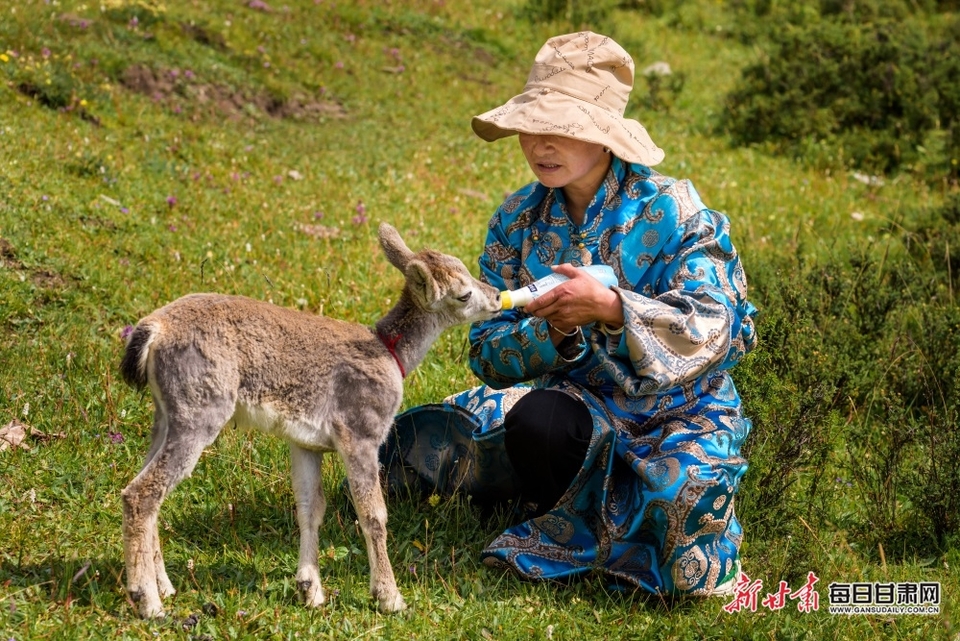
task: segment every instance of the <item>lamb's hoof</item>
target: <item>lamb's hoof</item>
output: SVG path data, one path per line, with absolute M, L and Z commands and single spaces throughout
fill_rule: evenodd
M 381 613 L 390 613 L 399 612 L 405 610 L 407 606 L 402 596 L 398 591 L 396 591 L 391 594 L 385 595 L 381 595 L 378 599 L 378 608 Z
M 163 610 L 162 605 L 159 601 L 154 604 L 151 604 L 144 601 L 141 601 L 138 606 L 138 613 L 141 619 L 161 619 L 165 617 L 165 613 Z
M 297 586 L 306 607 L 315 608 L 321 607 L 325 602 L 325 597 L 322 589 L 318 581 L 316 586 L 313 580 L 302 580 L 297 582 Z

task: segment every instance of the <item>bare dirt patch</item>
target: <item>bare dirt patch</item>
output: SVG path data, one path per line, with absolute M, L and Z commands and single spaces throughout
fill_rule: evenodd
M 194 72 L 175 69 L 152 69 L 144 65 L 133 65 L 123 72 L 120 82 L 127 89 L 149 97 L 178 113 L 183 113 L 195 119 L 208 115 L 225 116 L 233 121 L 256 117 L 262 114 L 273 118 L 315 121 L 325 118 L 341 118 L 347 116 L 343 106 L 333 101 L 304 95 L 295 95 L 288 98 L 279 98 L 264 91 L 247 88 L 234 88 L 222 84 L 203 82 Z
M 33 283 L 37 286 L 43 288 L 59 288 L 66 285 L 65 279 L 59 274 L 45 269 L 37 268 L 30 268 L 23 264 L 17 257 L 15 247 L 6 239 L 0 237 L 0 266 L 7 269 L 26 272 Z

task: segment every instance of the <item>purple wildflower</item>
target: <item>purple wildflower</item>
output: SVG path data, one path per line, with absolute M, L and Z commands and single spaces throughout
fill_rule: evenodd
M 177 205 L 177 200 L 175 196 L 171 195 L 166 198 L 166 202 L 171 209 Z
M 113 444 L 119 444 L 124 442 L 124 436 L 120 433 L 115 433 L 111 432 L 109 435 L 110 439 Z
M 120 335 L 121 339 L 126 340 L 132 333 L 134 329 L 132 325 L 127 325 L 121 330 Z
M 324 216 L 324 212 L 319 210 L 314 212 L 313 217 L 315 220 L 319 220 L 323 218 Z
M 360 215 L 364 215 L 366 211 L 366 208 L 362 200 L 359 200 L 357 205 L 355 209 L 358 214 Z
M 135 28 L 138 26 L 139 22 L 137 16 L 133 16 L 129 21 L 128 23 L 128 27 L 131 28 Z
M 125 207 L 121 207 L 120 211 L 124 214 L 128 214 L 129 212 L 129 208 Z
M 170 226 L 169 224 L 168 230 L 171 232 L 175 232 L 177 231 L 177 227 L 176 226 L 171 224 Z
M 275 183 L 279 185 L 280 184 L 283 182 L 283 177 L 279 175 L 273 177 L 273 179 Z
M 51 52 L 49 48 L 45 47 L 41 50 L 41 54 L 43 58 L 48 58 L 51 54 Z
M 343 69 L 344 67 L 344 63 L 341 61 L 337 61 L 334 66 L 337 69 Z

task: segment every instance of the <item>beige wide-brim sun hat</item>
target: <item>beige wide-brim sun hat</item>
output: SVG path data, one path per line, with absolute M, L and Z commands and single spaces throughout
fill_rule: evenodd
M 533 134 L 551 134 L 601 144 L 624 161 L 652 166 L 663 161 L 664 153 L 652 140 L 643 125 L 632 119 L 624 118 L 624 113 L 634 79 L 634 62 L 628 53 L 610 38 L 590 31 L 557 36 L 548 40 L 538 53 L 522 93 L 512 98 L 504 105 L 473 118 L 471 124 L 475 133 L 486 141 L 492 141 L 520 133 Z

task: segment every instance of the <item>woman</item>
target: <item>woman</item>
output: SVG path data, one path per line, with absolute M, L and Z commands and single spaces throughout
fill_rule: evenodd
M 490 220 L 485 250 L 480 259 L 483 280 L 503 290 L 518 288 L 555 271 L 570 279 L 528 305 L 471 327 L 471 367 L 485 384 L 401 415 L 383 454 L 390 485 L 408 484 L 414 471 L 435 492 L 463 491 L 481 498 L 504 498 L 517 490 L 531 509 L 483 550 L 486 564 L 511 568 L 528 578 L 563 578 L 599 569 L 653 592 L 704 595 L 729 593 L 737 576 L 742 532 L 734 512 L 734 495 L 747 465 L 739 450 L 751 427 L 727 370 L 755 345 L 754 308 L 746 299 L 746 282 L 725 216 L 706 207 L 689 181 L 676 181 L 649 169 L 664 157 L 640 123 L 623 117 L 635 70 L 629 54 L 608 37 L 585 32 L 551 38 L 539 52 L 523 92 L 502 106 L 472 119 L 473 130 L 487 142 L 515 134 L 537 181 L 509 196 Z M 614 267 L 620 287 L 608 288 L 574 267 L 599 263 Z

